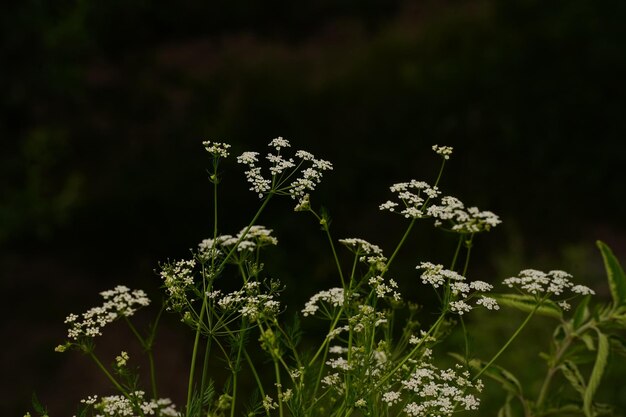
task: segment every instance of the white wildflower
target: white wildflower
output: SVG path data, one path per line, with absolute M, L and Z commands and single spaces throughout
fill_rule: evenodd
M 225 158 L 229 156 L 228 150 L 232 145 L 225 143 L 214 142 L 208 141 L 204 141 L 201 143 L 205 146 L 206 151 L 216 157 L 220 157 Z
M 449 159 L 451 154 L 452 154 L 453 148 L 449 146 L 439 146 L 435 144 L 435 145 L 432 146 L 432 150 L 436 152 L 438 154 L 444 157 L 445 160 Z

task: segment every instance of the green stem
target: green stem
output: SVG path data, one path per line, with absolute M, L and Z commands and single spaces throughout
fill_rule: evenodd
M 450 270 L 454 270 L 463 242 L 464 238 L 464 234 L 460 234 L 459 237 L 455 252 L 451 263 Z
M 472 379 L 473 381 L 479 378 L 501 355 L 508 347 L 519 334 L 528 323 L 534 314 L 542 304 L 543 300 L 536 304 L 536 305 L 517 329 L 514 333 L 496 354 L 492 358 Z
M 465 242 L 467 249 L 464 266 L 463 270 L 461 274 L 463 276 L 465 276 L 467 272 L 469 265 L 470 256 L 472 247 L 472 245 L 474 234 L 471 234 L 469 239 L 465 241 Z
M 152 393 L 154 400 L 158 399 L 156 379 L 155 364 L 152 348 L 154 336 L 156 329 L 156 321 L 152 328 L 152 334 L 146 339 L 144 339 L 136 328 L 128 318 L 127 316 L 123 316 L 125 321 L 137 339 L 148 356 Z M 162 310 L 157 317 L 157 322 L 160 317 Z
M 186 416 L 190 417 L 193 388 L 194 377 L 199 344 L 201 331 L 201 325 L 204 318 L 205 308 L 207 301 L 206 294 L 203 298 L 203 304 L 201 309 L 195 336 L 193 348 L 188 381 L 187 399 Z
M 237 386 L 239 370 L 241 358 L 244 342 L 245 330 L 242 330 L 238 336 L 238 347 L 237 356 L 234 364 L 231 368 L 233 384 L 232 395 L 231 407 L 230 416 L 234 417 L 237 393 Z M 247 324 L 245 318 L 242 323 L 242 329 L 246 327 Z
M 128 397 L 128 393 L 127 392 L 121 385 L 110 373 L 97 357 L 93 352 L 88 353 L 90 357 L 96 364 L 99 368 L 113 384 L 117 390 L 121 392 L 124 396 Z
M 422 341 L 415 346 L 391 371 L 384 376 L 374 388 L 373 391 L 380 389 L 385 382 L 389 379 L 415 354 L 422 345 L 425 340 L 432 334 L 436 331 L 443 321 L 446 313 L 442 312 L 435 323 L 431 327 L 427 333 L 422 337 Z
M 408 237 L 417 219 L 413 218 L 410 223 L 402 237 L 391 256 L 387 262 L 384 269 L 383 270 L 380 275 L 383 276 L 388 270 L 391 264 L 397 255 L 400 249 L 404 244 L 404 243 Z

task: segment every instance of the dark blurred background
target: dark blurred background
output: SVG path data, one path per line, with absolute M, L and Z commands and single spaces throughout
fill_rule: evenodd
M 158 302 L 160 283 L 155 271 L 160 261 L 188 256 L 188 250 L 212 232 L 210 190 L 201 140 L 228 141 L 234 152 L 263 149 L 277 135 L 336 164 L 312 200 L 329 208 L 336 237 L 363 237 L 390 250 L 406 223 L 376 208 L 389 197 L 388 184 L 413 178 L 433 181 L 439 161 L 429 148 L 434 144 L 454 146 L 455 152 L 444 174 L 442 189 L 468 203 L 500 214 L 504 224 L 478 239 L 470 272 L 474 278 L 495 282 L 526 267 L 568 270 L 607 298 L 601 261 L 594 240 L 602 239 L 626 262 L 625 176 L 626 148 L 626 2 L 620 1 L 457 0 L 453 1 L 366 0 L 270 1 L 63 1 L 25 0 L 3 8 L 0 45 L 0 276 L 4 298 L 1 415 L 22 416 L 34 391 L 56 416 L 72 415 L 75 402 L 91 393 L 107 394 L 108 387 L 84 356 L 52 352 L 65 336 L 64 316 L 99 304 L 98 292 L 120 283 L 147 290 Z M 291 201 L 278 201 L 259 222 L 274 229 L 283 250 L 269 250 L 268 272 L 299 287 L 286 291 L 286 302 L 295 312 L 314 291 L 333 285 L 327 247 L 313 220 L 293 211 Z M 157 349 L 166 378 L 163 393 L 182 403 L 190 335 L 168 316 Z M 222 233 L 237 232 L 256 210 L 257 202 L 234 159 L 224 167 Z M 423 224 L 396 265 L 398 277 L 405 284 L 415 280 L 413 267 L 421 260 L 447 261 L 454 243 Z M 114 326 L 100 343 L 104 357 L 117 355 L 128 333 Z M 605 392 L 617 399 L 626 397 L 622 383 L 605 384 Z M 623 382 L 624 368 L 616 357 L 609 379 Z M 147 323 L 154 310 L 137 317 Z

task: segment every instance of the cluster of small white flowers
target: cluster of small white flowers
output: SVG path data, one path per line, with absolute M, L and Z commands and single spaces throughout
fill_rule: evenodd
M 345 299 L 344 288 L 335 287 L 328 290 L 322 291 L 312 296 L 309 300 L 305 305 L 304 309 L 301 311 L 305 317 L 307 316 L 314 315 L 318 311 L 320 307 L 317 303 L 324 302 L 329 304 L 334 307 L 340 307 L 344 305 Z
M 347 371 L 347 370 L 351 369 L 351 367 L 346 359 L 342 357 L 338 357 L 340 358 L 333 358 L 329 359 L 326 363 L 328 365 L 332 368 L 335 369 L 339 369 L 343 371 Z
M 131 399 L 121 395 L 104 396 L 98 401 L 98 395 L 90 396 L 86 399 L 81 400 L 81 403 L 91 406 L 97 411 L 101 413 L 96 415 L 96 417 L 137 417 L 141 415 L 145 416 L 168 417 L 179 417 L 180 415 L 176 409 L 176 407 L 169 398 L 154 399 L 146 400 L 144 391 L 136 391 L 130 394 Z
M 311 208 L 310 201 L 310 194 L 307 193 L 302 196 L 299 200 L 298 204 L 294 207 L 294 211 L 298 212 L 303 211 L 307 211 Z
M 249 252 L 261 247 L 278 244 L 278 239 L 270 234 L 274 231 L 261 225 L 254 225 L 249 228 L 244 228 L 234 236 L 230 235 L 222 235 L 218 236 L 214 239 L 210 238 L 202 240 L 198 246 L 198 255 L 201 260 L 205 260 L 214 259 L 229 251 L 236 244 L 238 253 Z
M 81 315 L 82 320 L 79 321 L 79 316 L 75 314 L 69 314 L 65 320 L 65 323 L 71 326 L 68 330 L 68 336 L 70 339 L 77 340 L 82 337 L 93 337 L 101 335 L 101 329 L 106 325 L 114 321 L 120 317 L 130 317 L 136 312 L 138 308 L 149 305 L 150 301 L 143 290 L 131 290 L 124 286 L 120 285 L 111 290 L 101 292 L 100 294 L 105 300 L 102 306 L 94 307 Z
M 332 388 L 336 391 L 339 392 L 343 392 L 344 386 L 344 382 L 343 384 L 342 379 L 339 374 L 340 373 L 334 373 L 325 376 L 322 379 L 321 383 Z
M 382 398 L 383 402 L 387 403 L 388 406 L 392 406 L 394 404 L 399 402 L 401 393 L 398 391 L 388 391 L 390 392 L 385 392 L 382 396 Z
M 471 382 L 469 372 L 465 371 L 460 374 L 453 369 L 440 370 L 430 363 L 423 363 L 415 369 L 407 380 L 401 381 L 402 387 L 411 397 L 417 396 L 419 401 L 410 402 L 404 408 L 404 412 L 411 417 L 444 416 L 450 416 L 455 412 L 455 408 L 459 406 L 466 410 L 476 410 L 480 404 L 480 400 L 472 394 L 466 394 L 467 390 L 472 388 L 479 391 L 483 388 L 481 381 Z
M 430 342 L 433 342 L 437 340 L 427 332 L 423 330 L 420 330 L 420 336 L 412 335 L 409 339 L 409 344 L 414 345 Z
M 378 298 L 383 298 L 387 297 L 391 298 L 395 301 L 401 301 L 401 294 L 397 291 L 398 285 L 396 281 L 392 279 L 388 279 L 388 283 L 386 283 L 384 278 L 380 275 L 372 277 L 368 280 L 368 284 L 374 289 Z
M 121 355 L 116 356 L 115 361 L 116 359 L 116 366 L 119 368 L 125 367 L 129 359 L 129 356 L 127 352 L 123 351 L 119 354 Z
M 517 288 L 519 291 L 534 295 L 546 294 L 561 295 L 568 287 L 571 292 L 583 295 L 594 294 L 596 293 L 588 287 L 581 285 L 575 285 L 570 281 L 571 275 L 565 271 L 555 270 L 545 272 L 533 269 L 526 269 L 519 272 L 518 277 L 512 277 L 502 280 L 504 284 L 511 288 Z
M 450 310 L 460 315 L 464 315 L 463 314 L 472 310 L 472 307 L 464 300 L 459 300 L 455 301 L 451 301 L 450 304 Z
M 225 143 L 206 141 L 201 142 L 204 146 L 206 151 L 216 157 L 220 157 L 225 158 L 229 156 L 228 150 L 232 145 Z
M 423 269 L 424 271 L 421 275 L 422 283 L 432 285 L 435 289 L 450 281 L 464 281 L 466 278 L 456 272 L 445 269 L 442 265 L 429 262 L 421 262 L 415 269 Z
M 476 301 L 476 305 L 481 305 L 489 310 L 499 310 L 499 306 L 494 298 L 486 296 L 481 296 L 481 298 L 480 299 Z
M 443 222 L 448 222 L 450 230 L 460 233 L 478 233 L 483 231 L 487 231 L 501 223 L 499 217 L 490 211 L 481 211 L 476 207 L 465 208 L 465 205 L 457 198 L 450 196 L 446 196 L 441 199 L 440 204 L 434 204 L 428 207 L 427 214 L 435 219 L 435 226 L 439 227 L 443 225 Z
M 444 159 L 448 160 L 453 151 L 453 148 L 449 146 L 439 146 L 435 144 L 435 145 L 432 146 L 432 150 L 434 151 L 438 154 L 444 157 Z
M 269 395 L 266 395 L 263 400 L 263 406 L 267 413 L 268 412 L 278 407 L 278 403 L 273 400 Z
M 297 208 L 303 204 L 307 191 L 313 191 L 320 182 L 324 171 L 333 169 L 332 164 L 327 161 L 315 158 L 313 154 L 300 150 L 295 153 L 295 157 L 301 159 L 297 165 L 293 158 L 285 158 L 280 153 L 280 149 L 291 147 L 289 141 L 281 137 L 272 140 L 268 145 L 276 150 L 276 154 L 269 153 L 266 157 L 270 164 L 269 172 L 273 178 L 281 177 L 276 181 L 264 178 L 261 172 L 261 167 L 257 166 L 259 153 L 255 152 L 245 152 L 237 158 L 237 162 L 248 166 L 246 173 L 247 180 L 251 185 L 250 190 L 256 192 L 261 198 L 272 189 L 273 184 L 277 193 L 288 194 L 294 199 L 299 199 Z M 281 180 L 282 176 L 288 170 L 294 169 L 291 173 L 285 175 L 285 179 L 292 177 L 305 161 L 311 163 L 308 168 L 301 169 L 301 175 L 286 186 Z
M 293 397 L 293 393 L 292 389 L 286 389 L 286 390 L 281 392 L 279 396 L 279 400 L 282 402 L 287 402 Z
M 261 199 L 271 188 L 271 180 L 263 178 L 261 174 L 261 168 L 256 166 L 258 159 L 258 152 L 253 152 L 247 151 L 237 157 L 237 162 L 248 166 L 248 170 L 245 173 L 247 180 L 251 185 L 250 190 L 256 192 Z
M 187 292 L 194 286 L 194 269 L 197 261 L 193 260 L 181 260 L 177 261 L 172 264 L 166 264 L 161 267 L 160 275 L 163 280 L 165 288 L 168 294 L 168 309 L 172 309 L 177 310 L 186 306 L 188 302 L 187 297 Z
M 482 293 L 491 291 L 493 287 L 491 284 L 479 280 L 470 282 L 465 282 L 466 278 L 454 271 L 445 269 L 442 265 L 429 262 L 422 262 L 415 268 L 424 270 L 421 277 L 423 283 L 437 288 L 441 286 L 448 285 L 452 296 L 461 299 L 452 299 L 449 304 L 451 311 L 461 315 L 472 310 L 472 306 L 468 302 L 477 292 Z M 490 310 L 498 310 L 499 306 L 494 298 L 481 295 L 480 299 L 476 301 L 476 305 L 482 306 Z
M 359 261 L 369 264 L 370 266 L 380 270 L 384 269 L 387 258 L 383 256 L 383 252 L 380 247 L 363 239 L 357 238 L 346 238 L 344 239 L 339 239 L 339 242 L 346 246 L 349 250 L 359 256 Z
M 421 218 L 426 216 L 426 208 L 427 202 L 439 196 L 440 192 L 437 187 L 432 187 L 424 181 L 410 180 L 412 181 L 393 184 L 390 188 L 390 191 L 397 194 L 397 197 L 404 207 L 399 213 L 407 218 Z M 400 203 L 389 200 L 379 206 L 379 209 L 394 212 Z
M 280 302 L 274 299 L 274 293 L 260 293 L 260 283 L 257 281 L 248 281 L 241 290 L 236 291 L 220 296 L 220 292 L 213 292 L 209 298 L 214 298 L 218 306 L 225 311 L 237 311 L 241 316 L 246 318 L 253 322 L 262 316 L 269 317 L 275 316 L 280 311 Z

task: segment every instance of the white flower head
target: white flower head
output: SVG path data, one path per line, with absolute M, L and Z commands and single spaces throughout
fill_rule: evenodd
M 405 217 L 414 219 L 426 217 L 427 213 L 427 208 L 432 199 L 436 198 L 440 193 L 437 187 L 433 187 L 423 181 L 418 181 L 413 179 L 409 181 L 394 184 L 390 187 L 390 191 L 396 194 L 397 201 L 389 200 L 379 206 L 379 209 L 397 213 Z
M 531 269 L 526 269 L 519 272 L 518 276 L 507 278 L 502 282 L 510 288 L 514 288 L 523 293 L 538 296 L 558 296 L 568 290 L 576 294 L 587 295 L 596 293 L 591 289 L 583 285 L 574 285 L 571 280 L 572 275 L 564 271 L 558 270 L 552 270 L 547 273 L 539 270 Z
M 266 155 L 265 159 L 269 162 L 269 175 L 264 175 L 263 170 L 259 163 L 258 152 L 245 152 L 236 158 L 238 162 L 249 167 L 245 174 L 248 182 L 251 186 L 250 190 L 258 194 L 260 199 L 271 192 L 280 195 L 289 195 L 294 199 L 298 200 L 298 205 L 302 205 L 305 194 L 314 190 L 321 181 L 324 171 L 333 169 L 331 162 L 316 158 L 309 152 L 298 150 L 295 155 L 300 161 L 296 162 L 293 158 L 284 156 L 280 151 L 291 147 L 289 141 L 281 137 L 277 137 L 269 142 L 268 146 L 275 150 Z
M 215 157 L 225 158 L 229 156 L 229 152 L 228 150 L 232 145 L 225 143 L 206 141 L 201 142 L 204 146 L 206 151 Z
M 449 146 L 439 146 L 435 144 L 435 145 L 432 146 L 432 150 L 439 155 L 441 155 L 444 159 L 448 160 L 453 151 L 453 148 Z

